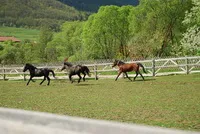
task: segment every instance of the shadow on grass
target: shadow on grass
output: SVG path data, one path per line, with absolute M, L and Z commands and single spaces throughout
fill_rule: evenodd
M 144 80 L 139 78 L 137 80 L 137 77 L 134 81 L 132 77 L 131 80 L 133 81 L 131 81 L 126 78 L 124 79 L 127 79 L 127 82 L 139 82 L 152 81 L 157 80 L 154 78 L 149 78 Z
M 100 84 L 95 84 L 83 83 L 76 83 L 75 86 L 93 86 L 98 85 Z

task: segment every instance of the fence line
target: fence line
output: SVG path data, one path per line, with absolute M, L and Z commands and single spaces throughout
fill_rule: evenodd
M 143 64 L 148 73 L 143 75 L 146 76 L 156 76 L 174 74 L 185 74 L 196 73 L 200 72 L 200 56 L 195 56 L 197 57 L 182 57 L 176 58 L 156 59 L 135 61 L 127 61 L 127 63 L 135 62 L 139 62 Z M 117 73 L 118 67 L 112 68 L 112 64 L 111 62 L 109 63 L 102 63 L 84 64 L 89 67 L 90 70 L 93 78 L 97 80 L 99 78 L 115 78 Z M 22 65 L 18 65 L 12 66 L 4 65 L 0 67 L 0 79 L 5 79 L 3 80 L 10 79 L 26 79 L 26 76 L 30 73 L 26 72 L 25 74 L 22 70 L 23 70 L 23 66 Z M 68 78 L 66 74 L 67 72 L 65 71 L 61 72 L 60 70 L 63 64 L 59 65 L 52 65 L 48 66 L 48 64 L 44 64 L 46 65 L 39 65 L 38 69 L 39 68 L 47 67 L 53 69 L 56 74 L 58 79 L 64 79 Z M 135 75 L 133 72 L 129 74 L 131 77 Z

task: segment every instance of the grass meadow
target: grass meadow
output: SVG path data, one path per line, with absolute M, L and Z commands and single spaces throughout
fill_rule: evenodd
M 12 36 L 17 38 L 23 41 L 23 40 L 27 39 L 33 41 L 38 41 L 39 35 L 39 30 L 33 29 L 20 28 L 10 27 L 4 27 L 0 26 L 0 36 Z
M 156 77 L 146 77 L 146 81 L 143 81 L 139 78 L 132 82 L 127 79 L 118 79 L 118 81 L 114 81 L 114 79 L 101 79 L 96 81 L 94 80 L 88 79 L 84 82 L 71 84 L 68 80 L 52 80 L 50 86 L 46 86 L 47 82 L 46 80 L 43 84 L 45 85 L 39 85 L 41 80 L 36 80 L 36 82 L 30 82 L 30 86 L 26 86 L 27 81 L 0 81 L 0 107 L 18 108 L 21 109 L 39 111 L 74 116 L 116 121 L 130 123 L 142 124 L 187 130 L 200 131 L 200 74 L 191 74 L 189 75 L 180 75 Z

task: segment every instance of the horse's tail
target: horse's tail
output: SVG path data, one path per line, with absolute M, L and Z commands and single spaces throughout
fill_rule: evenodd
M 146 73 L 147 73 L 144 67 L 141 63 L 137 63 L 137 65 L 142 67 L 143 68 L 143 72 Z
M 49 72 L 51 72 L 54 78 L 56 78 L 55 75 L 54 71 L 50 69 L 49 68 Z
M 85 73 L 86 72 L 89 77 L 91 77 L 89 68 L 87 66 L 83 66 L 84 68 Z

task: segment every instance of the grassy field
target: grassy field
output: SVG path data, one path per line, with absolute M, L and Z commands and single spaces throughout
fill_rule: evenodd
M 44 85 L 48 82 L 44 82 L 41 86 L 39 84 L 41 80 L 36 80 L 36 82 L 31 82 L 29 86 L 26 86 L 26 81 L 0 81 L 0 107 L 18 108 L 28 110 L 40 111 L 61 114 L 73 116 L 77 116 L 98 119 L 111 120 L 123 122 L 142 124 L 172 128 L 200 131 L 200 74 L 192 74 L 190 75 L 181 75 L 157 77 L 149 77 L 143 82 L 139 77 L 137 81 L 132 82 L 126 79 L 119 79 L 117 82 L 112 79 L 88 80 L 85 82 L 71 84 L 68 80 L 52 80 L 50 86 Z
M 32 41 L 37 41 L 39 36 L 39 30 L 33 29 L 18 28 L 12 27 L 4 27 L 0 26 L 0 36 L 13 36 L 23 41 L 23 40 L 28 39 Z

